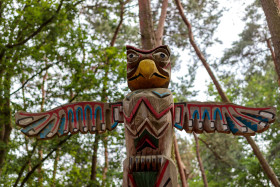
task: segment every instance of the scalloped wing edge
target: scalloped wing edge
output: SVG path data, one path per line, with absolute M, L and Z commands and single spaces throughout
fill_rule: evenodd
M 193 132 L 200 133 L 206 132 L 209 133 L 219 132 L 220 133 L 231 133 L 235 135 L 255 135 L 255 133 L 261 133 L 269 128 L 269 124 L 275 121 L 276 111 L 276 107 L 268 107 L 258 108 L 246 107 L 229 103 L 198 102 L 186 102 L 182 103 L 174 103 L 174 126 L 180 130 L 184 130 L 189 133 Z
M 62 136 L 69 134 L 69 133 L 74 134 L 79 132 L 84 133 L 88 133 L 88 132 L 93 134 L 97 132 L 102 133 L 108 130 L 110 131 L 116 128 L 119 123 L 123 123 L 123 117 L 122 102 L 114 103 L 90 102 L 76 102 L 63 105 L 48 111 L 39 113 L 32 113 L 20 111 L 15 114 L 16 124 L 22 128 L 21 132 L 28 136 L 37 136 L 37 139 L 49 139 L 54 137 L 55 135 Z

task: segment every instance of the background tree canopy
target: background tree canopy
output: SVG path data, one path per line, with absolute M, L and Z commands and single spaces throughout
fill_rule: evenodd
M 126 63 L 125 44 L 141 47 L 141 39 L 138 6 L 138 0 L 97 0 L 93 1 L 73 0 L 15 1 L 5 0 L 0 2 L 0 177 L 0 186 L 122 186 L 122 162 L 125 157 L 125 143 L 123 125 L 119 125 L 116 130 L 99 135 L 85 134 L 70 135 L 46 141 L 38 141 L 34 138 L 26 138 L 15 124 L 14 115 L 16 111 L 22 110 L 34 112 L 44 111 L 69 102 L 78 101 L 98 101 L 109 102 L 121 100 L 129 91 L 126 84 Z M 245 7 L 243 22 L 245 26 L 237 41 L 233 42 L 230 48 L 225 50 L 221 59 L 213 60 L 209 62 L 231 102 L 253 107 L 268 106 L 277 106 L 277 121 L 265 132 L 256 136 L 254 140 L 262 147 L 261 151 L 278 178 L 280 177 L 280 106 L 278 73 L 275 69 L 280 62 L 280 51 L 275 44 L 280 33 L 272 29 L 273 23 L 267 23 L 264 11 L 266 6 L 264 2 L 256 0 Z M 269 186 L 273 183 L 267 176 L 251 148 L 243 137 L 215 134 L 200 134 L 199 138 L 200 152 L 209 186 Z M 194 85 L 197 76 L 201 76 L 197 70 L 200 63 L 198 57 L 189 41 L 188 30 L 174 1 L 168 1 L 162 43 L 172 49 L 173 81 L 169 87 L 173 92 L 175 102 L 193 100 L 200 88 Z M 214 36 L 224 12 L 231 6 L 223 7 L 218 0 L 181 0 L 185 15 L 192 25 L 193 36 L 203 55 L 208 59 L 215 59 L 215 54 L 209 53 L 208 49 L 222 42 Z M 204 186 L 196 157 L 196 144 L 192 137 L 177 135 L 181 158 L 186 168 L 188 186 Z M 160 21 L 163 1 L 151 0 L 151 14 L 154 26 Z M 206 96 L 216 101 L 222 100 L 214 85 L 210 82 Z M 176 78 L 179 69 L 184 69 L 184 74 Z M 189 59 L 180 57 L 184 52 Z M 280 7 L 276 2 L 275 7 Z M 183 62 L 189 62 L 185 66 Z

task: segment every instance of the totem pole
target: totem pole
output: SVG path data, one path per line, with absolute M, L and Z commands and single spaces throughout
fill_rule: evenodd
M 177 187 L 177 172 L 174 162 L 171 158 L 171 154 L 173 131 L 173 126 L 180 130 L 184 130 L 189 133 L 193 132 L 198 133 L 212 133 L 216 132 L 221 133 L 232 133 L 235 135 L 253 135 L 257 132 L 262 132 L 269 128 L 269 123 L 274 122 L 276 110 L 274 107 L 256 108 L 244 107 L 229 103 L 199 102 L 192 102 L 174 103 L 171 92 L 168 88 L 171 75 L 170 52 L 168 46 L 160 46 L 151 50 L 141 50 L 131 46 L 127 46 L 127 78 L 128 86 L 132 92 L 127 95 L 122 102 L 115 103 L 89 102 L 79 102 L 63 105 L 49 111 L 38 113 L 29 113 L 20 111 L 16 115 L 16 123 L 24 129 L 20 130 L 27 136 L 35 136 L 39 139 L 48 139 L 52 138 L 56 135 L 61 136 L 69 134 L 82 133 L 101 133 L 107 130 L 111 131 L 120 123 L 124 123 L 125 127 L 125 133 L 127 156 L 123 164 L 123 187 Z

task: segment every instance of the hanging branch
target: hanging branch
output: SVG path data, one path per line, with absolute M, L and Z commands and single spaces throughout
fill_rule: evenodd
M 58 61 L 52 64 L 50 64 L 40 70 L 40 71 L 33 75 L 24 82 L 21 86 L 22 87 L 20 87 L 16 90 L 10 94 L 10 96 L 16 93 L 25 87 L 27 83 L 33 79 L 37 76 L 41 74 L 42 72 L 47 70 L 51 67 L 59 63 L 60 62 L 62 61 Z
M 32 151 L 28 153 L 28 156 L 27 156 L 25 164 L 23 165 L 19 173 L 16 181 L 13 186 L 14 187 L 16 187 L 17 186 L 22 175 L 25 169 L 29 163 L 30 160 L 35 151 L 38 144 L 38 141 L 36 141 L 34 146 L 33 147 Z
M 118 34 L 122 25 L 124 18 L 123 19 L 124 15 L 124 6 L 130 1 L 128 0 L 124 2 L 120 1 L 120 9 L 121 7 L 120 12 L 120 20 L 118 25 L 115 31 L 112 39 L 110 43 L 110 46 L 113 47 L 116 41 L 117 37 Z
M 197 158 L 199 163 L 200 171 L 201 169 L 201 174 L 203 179 L 204 185 L 204 187 L 208 187 L 208 184 L 207 179 L 205 173 L 205 172 L 202 161 L 200 155 L 199 151 L 199 147 L 198 138 L 195 132 L 193 132 L 194 137 L 196 144 L 196 150 Z
M 71 138 L 72 134 L 68 135 L 65 139 L 60 141 L 46 156 L 42 159 L 28 172 L 26 176 L 23 180 L 21 184 L 21 186 L 25 186 L 24 185 L 27 181 L 29 178 L 40 165 L 47 159 L 51 156 L 53 152 L 54 152 L 58 149 L 66 142 L 67 142 L 67 140 Z M 78 92 L 69 102 L 70 103 L 78 96 Z M 16 186 L 15 184 L 14 187 Z
M 24 40 L 17 42 L 19 43 L 11 44 L 7 44 L 6 46 L 7 48 L 11 48 L 25 44 L 25 43 L 41 32 L 42 29 L 50 23 L 51 23 L 53 19 L 54 19 L 61 9 L 61 8 L 63 4 L 63 0 L 62 0 L 59 5 L 54 15 L 53 15 L 41 25 L 39 25 L 41 26 L 26 38 Z
M 69 139 L 71 138 L 72 134 L 68 135 L 65 139 L 60 141 L 47 155 L 34 166 L 30 172 L 28 172 L 26 176 L 23 180 L 20 187 L 23 187 L 25 183 L 26 183 L 29 178 L 42 163 L 51 156 L 53 152 L 54 152 Z
M 181 4 L 180 0 L 175 0 L 177 7 L 182 18 L 185 24 L 187 25 L 188 29 L 188 33 L 190 42 L 198 57 L 201 61 L 206 69 L 217 89 L 219 94 L 224 102 L 230 102 L 228 98 L 223 91 L 219 83 L 214 74 L 210 68 L 209 65 L 206 60 L 204 56 L 201 52 L 199 48 L 196 44 L 194 40 L 194 37 L 192 31 L 192 27 L 190 23 L 186 17 L 185 16 L 183 12 L 183 8 Z
M 212 149 L 211 148 L 209 144 L 205 141 L 202 139 L 198 137 L 198 141 L 199 140 L 203 143 L 204 143 L 207 148 L 211 151 L 216 158 L 226 164 L 227 166 L 232 167 L 229 163 L 224 160 L 219 154 Z
M 203 64 L 211 78 L 215 85 L 218 92 L 221 97 L 223 102 L 227 102 L 229 103 L 230 101 L 223 90 L 222 89 L 219 83 L 215 77 L 207 62 L 205 58 L 194 41 L 193 35 L 190 22 L 188 20 L 185 15 L 184 15 L 182 6 L 180 0 L 175 0 L 177 7 L 182 18 L 184 22 L 188 28 L 189 39 L 192 46 L 196 52 L 197 55 Z M 275 186 L 280 186 L 280 183 L 271 167 L 270 166 L 262 154 L 259 148 L 253 139 L 249 136 L 244 136 L 252 148 L 262 167 L 264 171 L 267 175 L 268 177 Z
M 177 163 L 180 176 L 182 184 L 182 187 L 188 187 L 187 179 L 185 173 L 185 168 L 181 160 L 180 154 L 179 152 L 177 140 L 175 135 L 174 133 L 173 140 L 174 142 L 175 156 Z

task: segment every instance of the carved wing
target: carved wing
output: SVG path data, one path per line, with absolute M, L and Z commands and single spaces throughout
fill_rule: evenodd
M 256 131 L 259 133 L 264 131 L 268 129 L 270 123 L 272 123 L 275 119 L 276 109 L 273 107 L 257 108 L 245 107 L 233 104 L 225 103 L 197 102 L 188 102 L 184 103 L 174 103 L 174 126 L 180 130 L 185 129 L 186 132 L 192 132 L 201 133 L 204 131 L 211 133 L 216 131 L 220 133 L 229 133 L 231 132 L 235 135 L 254 135 Z
M 61 136 L 66 135 L 70 132 L 70 133 L 74 134 L 79 132 L 84 133 L 91 132 L 89 133 L 94 133 L 97 131 L 101 133 L 106 131 L 106 129 L 110 131 L 114 129 L 118 124 L 123 122 L 122 102 L 116 103 L 88 102 L 77 102 L 63 105 L 48 111 L 39 113 L 30 113 L 21 111 L 17 112 L 15 116 L 16 120 L 16 124 L 22 127 L 22 131 L 25 135 L 30 136 L 37 136 L 38 139 L 47 139 L 51 138 L 55 135 Z

